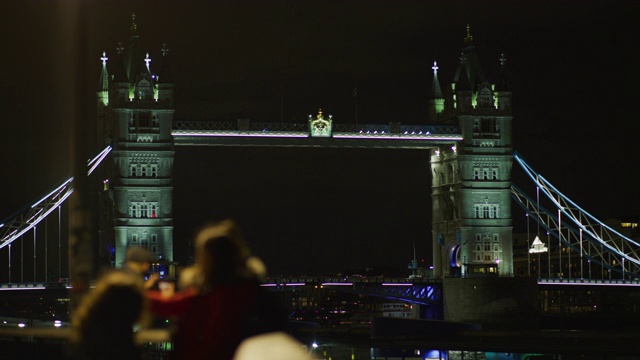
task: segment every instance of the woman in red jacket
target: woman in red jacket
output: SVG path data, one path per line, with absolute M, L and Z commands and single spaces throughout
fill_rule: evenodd
M 256 306 L 258 289 L 257 274 L 250 264 L 250 251 L 243 238 L 237 225 L 232 220 L 225 220 L 221 222 L 205 226 L 196 237 L 195 246 L 196 268 L 200 273 L 200 283 L 168 297 L 157 293 L 148 295 L 151 300 L 151 311 L 159 317 L 178 317 L 178 326 L 174 338 L 175 349 L 174 354 L 176 359 L 232 359 L 235 349 L 243 338 L 247 336 L 247 325 Z

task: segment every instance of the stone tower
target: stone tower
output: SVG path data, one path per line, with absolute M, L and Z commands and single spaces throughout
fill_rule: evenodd
M 437 68 L 434 64 L 434 82 L 429 111 L 432 121 L 457 124 L 464 138 L 453 146 L 436 148 L 431 151 L 433 220 L 433 248 L 434 276 L 439 277 L 460 277 L 513 276 L 511 200 L 510 192 L 511 180 L 512 154 L 511 128 L 512 124 L 511 107 L 511 95 L 506 80 L 504 55 L 500 60 L 500 70 L 497 85 L 488 82 L 478 60 L 469 25 L 459 63 L 449 92 L 440 91 Z
M 127 47 L 118 46 L 113 66 L 108 70 L 106 52 L 101 58 L 103 65 L 98 94 L 98 135 L 102 142 L 112 147 L 111 160 L 104 168 L 104 184 L 101 195 L 100 236 L 100 257 L 102 262 L 110 262 L 111 266 L 120 267 L 123 261 L 127 248 L 136 246 L 147 248 L 159 259 L 171 262 L 173 257 L 172 173 L 174 154 L 172 130 L 174 112 L 173 87 L 168 71 L 168 51 L 164 45 L 162 49 L 161 69 L 157 72 L 153 72 L 152 60 L 148 52 L 140 52 L 138 41 L 138 32 L 134 14 L 132 18 L 131 35 Z

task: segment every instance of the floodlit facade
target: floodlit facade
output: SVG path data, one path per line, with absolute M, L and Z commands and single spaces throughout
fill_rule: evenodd
M 500 74 L 497 84 L 488 83 L 478 59 L 468 26 L 465 43 L 455 76 L 449 88 L 441 88 L 437 72 L 437 63 L 433 65 L 434 75 L 432 93 L 429 103 L 431 122 L 451 123 L 459 126 L 463 139 L 453 146 L 435 148 L 431 153 L 433 222 L 432 222 L 434 273 L 435 277 L 454 277 L 513 276 L 511 197 L 512 138 L 511 93 L 508 88 L 505 75 L 506 60 L 503 55 L 500 59 Z
M 100 259 L 103 264 L 107 262 L 116 267 L 121 266 L 127 248 L 137 246 L 147 248 L 160 260 L 173 261 L 173 240 L 172 177 L 174 154 L 173 138 L 171 133 L 174 113 L 173 94 L 173 85 L 168 72 L 168 49 L 163 45 L 161 65 L 155 72 L 149 53 L 139 51 L 136 15 L 132 15 L 131 37 L 126 48 L 119 44 L 115 57 L 110 63 L 106 52 L 102 57 L 102 72 L 98 94 L 98 136 L 100 141 L 112 146 L 111 161 L 105 165 L 103 191 L 101 195 L 100 236 Z

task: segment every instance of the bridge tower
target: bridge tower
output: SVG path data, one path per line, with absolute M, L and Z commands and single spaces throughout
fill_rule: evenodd
M 168 70 L 168 49 L 163 45 L 160 72 L 153 72 L 151 55 L 139 51 L 137 24 L 133 13 L 130 39 L 126 48 L 119 44 L 117 54 L 111 74 L 108 70 L 106 52 L 102 57 L 103 66 L 98 95 L 98 137 L 112 147 L 111 162 L 105 166 L 99 225 L 100 259 L 102 263 L 109 262 L 111 266 L 120 267 L 128 247 L 146 247 L 160 259 L 173 262 L 172 173 L 174 154 L 174 145 L 171 133 L 174 113 L 173 86 Z
M 431 152 L 433 221 L 432 225 L 434 273 L 435 277 L 460 277 L 513 276 L 511 200 L 510 194 L 512 157 L 512 138 L 511 93 L 508 88 L 505 75 L 506 60 L 502 55 L 498 81 L 496 85 L 488 82 L 478 59 L 468 24 L 459 64 L 449 91 L 442 91 L 437 73 L 438 67 L 434 64 L 434 77 L 429 111 L 432 121 L 453 123 L 459 126 L 463 139 L 452 146 L 435 148 Z

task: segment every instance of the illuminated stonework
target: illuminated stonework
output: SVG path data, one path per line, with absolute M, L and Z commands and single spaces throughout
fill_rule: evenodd
M 432 95 L 430 116 L 436 121 L 454 123 L 459 126 L 463 139 L 456 144 L 455 150 L 443 146 L 431 151 L 433 221 L 432 225 L 434 273 L 436 277 L 453 276 L 473 277 L 478 276 L 513 276 L 511 200 L 510 188 L 512 157 L 511 128 L 512 124 L 511 107 L 511 93 L 508 89 L 503 72 L 498 85 L 494 86 L 487 81 L 478 60 L 468 26 L 464 49 L 451 88 L 453 92 L 447 99 L 440 93 Z M 442 115 L 437 113 L 434 100 L 441 97 L 451 105 L 448 112 L 446 108 Z M 504 68 L 505 60 L 503 55 L 500 61 Z M 436 68 L 434 64 L 434 77 L 437 77 Z
M 102 263 L 108 261 L 115 267 L 121 266 L 127 248 L 134 246 L 147 248 L 159 259 L 173 261 L 173 247 L 172 172 L 174 156 L 174 145 L 172 132 L 174 111 L 173 104 L 173 84 L 167 81 L 161 82 L 162 72 L 154 74 L 149 53 L 137 53 L 137 26 L 133 17 L 132 34 L 125 52 L 123 46 L 118 46 L 118 59 L 109 64 L 112 75 L 102 78 L 100 95 L 108 93 L 107 108 L 98 110 L 99 136 L 112 146 L 111 163 L 107 167 L 104 181 L 110 185 L 105 187 L 101 197 L 100 244 L 100 255 Z M 162 50 L 164 71 L 168 51 L 166 47 Z M 103 72 L 107 72 L 106 54 L 103 54 Z
M 312 119 L 312 115 L 309 115 L 309 131 L 311 137 L 332 137 L 332 115 L 329 115 L 329 119 L 325 119 L 321 109 L 320 109 L 317 115 L 317 119 Z

